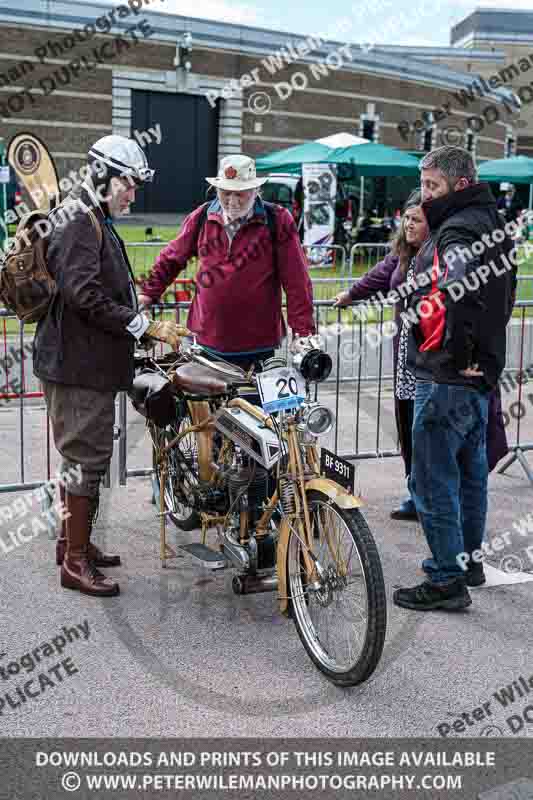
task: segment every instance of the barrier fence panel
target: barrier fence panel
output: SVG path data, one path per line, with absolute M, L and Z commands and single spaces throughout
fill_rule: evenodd
M 4 309 L 0 309 L 0 418 L 2 446 L 2 469 L 0 483 L 0 494 L 38 489 L 51 479 L 51 436 L 48 416 L 42 405 L 43 395 L 38 379 L 33 375 L 32 357 L 33 326 L 25 327 L 23 323 Z M 45 512 L 53 503 L 53 495 L 47 491 L 41 506 Z M 45 525 L 50 536 L 55 535 L 55 524 L 47 517 Z M 35 408 L 35 401 L 42 407 L 36 414 L 30 414 L 30 409 Z M 27 480 L 27 467 L 37 478 Z
M 320 440 L 324 446 L 351 460 L 391 457 L 399 454 L 394 412 L 392 337 L 394 333 L 391 307 L 381 306 L 361 314 L 361 303 L 345 309 L 332 308 L 331 300 L 318 300 L 313 304 L 316 327 L 323 337 L 325 349 L 332 356 L 333 370 L 327 381 L 315 387 L 312 397 L 335 410 L 336 423 L 330 434 Z M 29 344 L 33 334 L 14 318 L 0 311 L 3 338 L 1 344 L 6 384 L 2 389 L 2 436 L 9 439 L 9 460 L 1 473 L 10 479 L 0 484 L 0 493 L 20 491 L 39 487 L 51 477 L 51 439 L 49 422 L 39 385 L 30 368 Z M 510 441 L 511 455 L 498 471 L 504 472 L 517 460 L 533 485 L 533 476 L 524 454 L 533 449 L 533 392 L 527 392 L 527 381 L 533 381 L 533 336 L 530 316 L 533 301 L 519 301 L 507 332 L 507 365 L 501 381 L 503 419 Z M 131 463 L 131 452 L 128 446 L 128 428 L 132 425 L 145 425 L 144 420 L 136 412 L 128 413 L 130 402 L 124 392 L 118 397 L 118 424 L 115 434 L 117 441 L 114 458 L 118 460 L 119 482 L 124 485 L 129 477 L 152 474 L 151 450 L 148 438 L 144 433 L 136 441 L 135 464 Z M 154 307 L 152 313 L 155 318 L 172 313 L 185 326 L 189 303 L 169 303 Z M 21 391 L 13 391 L 15 353 L 20 354 L 17 370 Z M 290 356 L 286 340 L 278 354 Z M 27 479 L 28 462 L 33 474 L 37 470 L 38 478 Z M 157 352 L 162 352 L 163 346 L 159 344 Z
M 337 282 L 336 293 L 342 290 L 343 285 L 347 286 L 351 285 L 346 274 L 346 251 L 341 245 L 305 245 L 304 250 L 308 256 L 308 263 L 309 269 L 318 269 L 331 270 L 337 277 L 313 278 L 313 285 L 322 283 L 326 281 Z M 138 242 L 127 244 L 128 253 L 136 281 L 137 289 L 140 293 L 142 283 L 147 277 L 161 249 L 166 246 L 167 242 Z M 196 288 L 194 278 L 197 271 L 197 258 L 192 258 L 160 300 L 167 303 L 188 301 L 192 300 Z M 313 251 L 326 255 L 327 251 L 335 254 L 334 264 L 326 264 L 323 259 L 318 261 L 311 257 Z M 320 294 L 318 299 L 327 299 L 333 295 L 324 295 Z
M 303 249 L 307 256 L 309 268 L 327 268 L 339 270 L 341 275 L 345 275 L 346 263 L 346 253 L 343 246 L 331 244 L 332 245 L 320 244 L 312 245 L 304 244 Z M 331 258 L 331 264 L 325 260 L 317 260 L 316 253 L 324 259 Z
M 500 382 L 503 420 L 509 438 L 515 439 L 510 444 L 511 455 L 497 471 L 502 475 L 517 460 L 533 486 L 533 475 L 524 453 L 533 450 L 533 442 L 522 442 L 522 429 L 533 417 L 533 393 L 529 392 L 525 397 L 524 385 L 533 378 L 533 347 L 531 319 L 527 314 L 533 307 L 533 301 L 518 301 L 515 306 L 520 316 L 512 320 L 507 330 L 507 365 Z M 515 436 L 511 437 L 514 426 Z
M 375 320 L 364 323 L 354 317 L 353 309 L 333 309 L 329 301 L 315 301 L 314 308 L 316 327 L 323 337 L 326 351 L 332 356 L 333 370 L 327 381 L 315 387 L 313 398 L 334 407 L 338 422 L 323 445 L 348 458 L 369 458 L 399 455 L 395 425 L 387 424 L 383 430 L 383 420 L 394 421 L 392 385 L 392 342 L 384 336 L 390 308 L 377 311 Z M 124 484 L 129 477 L 152 475 L 147 448 L 145 464 L 131 467 L 128 463 L 127 433 L 130 425 L 129 402 L 122 399 L 119 405 L 119 426 L 121 433 L 119 447 L 121 456 L 119 467 L 120 482 Z M 188 303 L 168 303 L 152 308 L 153 317 L 158 318 L 170 312 L 174 314 L 181 324 L 185 324 Z M 289 346 L 287 340 L 279 351 L 279 355 L 289 356 Z
M 533 274 L 529 275 L 517 275 L 517 301 L 528 301 L 533 300 Z
M 348 265 L 348 276 L 354 278 L 367 272 L 387 255 L 390 251 L 390 243 L 356 243 L 351 247 Z

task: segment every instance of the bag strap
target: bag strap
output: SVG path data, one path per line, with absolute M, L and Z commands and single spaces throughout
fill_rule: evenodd
M 277 274 L 278 269 L 277 256 L 278 258 L 277 247 L 277 218 L 274 204 L 263 201 L 264 205 L 270 234 L 273 246 L 273 260 L 274 268 Z M 202 210 L 198 217 L 194 240 L 196 252 L 198 251 L 198 242 L 204 225 L 207 219 L 208 211 L 211 201 L 202 205 Z
M 263 203 L 266 212 L 267 222 L 269 229 L 272 242 L 273 260 L 274 271 L 278 274 L 278 263 L 277 240 L 277 218 L 274 204 L 264 201 Z
M 89 209 L 88 207 L 87 212 L 97 235 L 98 245 L 99 249 L 101 248 L 103 240 L 103 236 L 102 227 L 95 214 L 90 207 Z
M 278 250 L 277 246 L 278 242 L 277 229 L 277 214 L 275 204 L 263 201 L 267 217 L 267 221 L 272 241 L 273 263 L 274 271 L 279 278 L 278 259 Z M 288 331 L 288 327 L 282 307 L 281 312 L 282 336 L 287 338 Z
M 431 273 L 432 277 L 432 293 L 438 290 L 438 282 L 440 266 L 440 262 L 437 247 L 434 248 L 432 269 Z M 446 279 L 448 274 L 448 265 L 446 265 L 446 270 L 444 275 L 444 279 Z
M 202 205 L 202 209 L 198 217 L 194 238 L 196 254 L 198 257 L 198 244 L 202 229 L 207 219 L 208 209 L 212 201 L 208 201 Z

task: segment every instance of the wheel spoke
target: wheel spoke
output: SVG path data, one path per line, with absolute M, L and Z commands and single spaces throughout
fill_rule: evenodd
M 165 505 L 167 510 L 171 512 L 171 517 L 176 525 L 188 521 L 194 511 L 193 505 L 188 505 L 184 498 L 189 497 L 192 493 L 192 488 L 197 480 L 196 474 L 197 464 L 197 448 L 196 437 L 194 433 L 189 433 L 174 446 L 168 453 L 168 474 L 165 489 Z M 173 425 L 164 431 L 158 431 L 158 449 L 162 447 L 176 437 L 179 433 L 192 424 L 191 419 L 187 415 L 180 420 L 179 424 Z
M 289 542 L 288 565 L 289 592 L 298 626 L 315 658 L 332 672 L 349 672 L 358 664 L 363 654 L 369 621 L 368 608 L 368 592 L 363 564 L 355 539 L 348 525 L 336 508 L 327 502 L 313 501 L 309 506 L 313 547 L 323 573 L 318 590 L 309 590 L 305 584 L 306 577 L 302 554 L 304 545 L 300 536 L 296 537 L 292 530 Z

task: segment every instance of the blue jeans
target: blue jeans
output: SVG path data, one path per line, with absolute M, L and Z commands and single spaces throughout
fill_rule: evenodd
M 486 436 L 488 413 L 488 394 L 460 386 L 417 381 L 413 428 L 413 464 L 409 485 L 433 558 L 423 561 L 423 567 L 434 584 L 445 584 L 464 576 L 464 572 L 456 557 L 463 552 L 471 553 L 481 547 L 486 523 L 488 466 L 486 451 Z

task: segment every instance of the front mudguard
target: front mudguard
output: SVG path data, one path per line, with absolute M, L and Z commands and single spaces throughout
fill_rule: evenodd
M 276 566 L 278 582 L 278 595 L 281 613 L 288 617 L 288 595 L 287 572 L 287 554 L 290 531 L 288 518 L 284 516 L 279 529 L 279 537 L 277 547 L 277 553 Z M 306 481 L 305 486 L 306 493 L 313 490 L 321 492 L 326 495 L 341 508 L 360 508 L 363 504 L 360 498 L 356 497 L 334 481 L 326 478 L 318 477 Z

